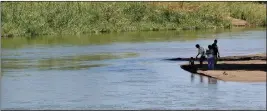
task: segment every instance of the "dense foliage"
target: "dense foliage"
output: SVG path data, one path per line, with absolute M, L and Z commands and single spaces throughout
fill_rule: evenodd
M 165 30 L 206 29 L 211 28 L 229 28 L 232 26 L 230 20 L 226 17 L 231 17 L 245 20 L 252 24 L 259 25 L 266 25 L 266 12 L 265 5 L 257 2 L 2 2 L 1 7 L 1 19 L 2 35 L 20 36 L 31 35 L 29 36 L 44 35 L 67 34 L 75 35 L 80 34 L 111 32 L 134 31 Z

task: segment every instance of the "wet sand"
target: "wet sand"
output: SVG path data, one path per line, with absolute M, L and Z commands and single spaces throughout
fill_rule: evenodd
M 222 57 L 221 59 L 217 64 L 214 70 L 208 70 L 207 67 L 207 62 L 204 62 L 204 64 L 202 68 L 200 66 L 198 61 L 195 61 L 195 65 L 191 66 L 187 64 L 183 65 L 181 65 L 181 68 L 192 73 L 195 73 L 203 75 L 225 81 L 245 82 L 265 82 L 266 80 L 266 74 L 267 70 L 266 63 L 266 54 L 257 54 L 255 55 L 238 56 L 234 56 Z

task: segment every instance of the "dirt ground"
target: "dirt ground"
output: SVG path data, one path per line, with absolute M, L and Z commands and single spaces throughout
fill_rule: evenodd
M 200 74 L 219 79 L 225 81 L 247 82 L 265 82 L 266 80 L 266 74 L 267 70 L 266 63 L 266 59 L 265 60 L 254 58 L 255 59 L 247 60 L 241 60 L 239 61 L 235 59 L 234 61 L 225 60 L 227 61 L 219 61 L 214 70 L 207 70 L 207 63 L 205 62 L 203 67 L 200 67 L 198 63 L 199 62 L 196 62 L 197 64 L 193 66 L 187 65 L 189 64 L 183 65 L 182 64 L 181 68 L 187 71 Z M 223 57 L 226 58 L 241 58 L 254 57 L 258 56 L 257 57 L 261 56 L 261 58 L 266 58 L 266 55 L 267 54 L 258 54 L 256 55 L 239 56 Z

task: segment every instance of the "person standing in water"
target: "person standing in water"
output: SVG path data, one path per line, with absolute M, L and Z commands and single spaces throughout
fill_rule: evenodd
M 208 45 L 208 50 L 206 51 L 208 63 L 208 68 L 209 70 L 213 70 L 214 68 L 214 59 L 215 61 L 214 57 L 213 53 L 214 55 L 213 50 L 213 49 L 212 45 Z
M 199 44 L 196 44 L 196 48 L 198 49 L 198 53 L 196 57 L 196 60 L 198 56 L 201 55 L 200 60 L 199 58 L 201 68 L 203 63 L 203 62 L 205 59 L 205 50 L 202 46 L 201 48 Z
M 217 44 L 217 40 L 215 38 L 213 45 L 212 43 L 213 55 L 215 60 L 214 61 L 215 66 L 217 63 L 218 58 L 220 58 L 220 55 Z

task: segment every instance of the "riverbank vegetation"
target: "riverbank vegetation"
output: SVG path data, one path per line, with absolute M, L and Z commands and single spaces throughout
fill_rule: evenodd
M 265 26 L 266 22 L 266 10 L 265 5 L 257 2 L 2 2 L 1 7 L 1 18 L 2 36 L 26 36 L 49 35 L 74 35 L 96 33 L 115 32 L 138 31 L 176 30 L 187 30 L 206 29 L 229 28 L 233 26 L 229 17 L 232 18 L 241 19 L 246 21 L 252 25 Z

